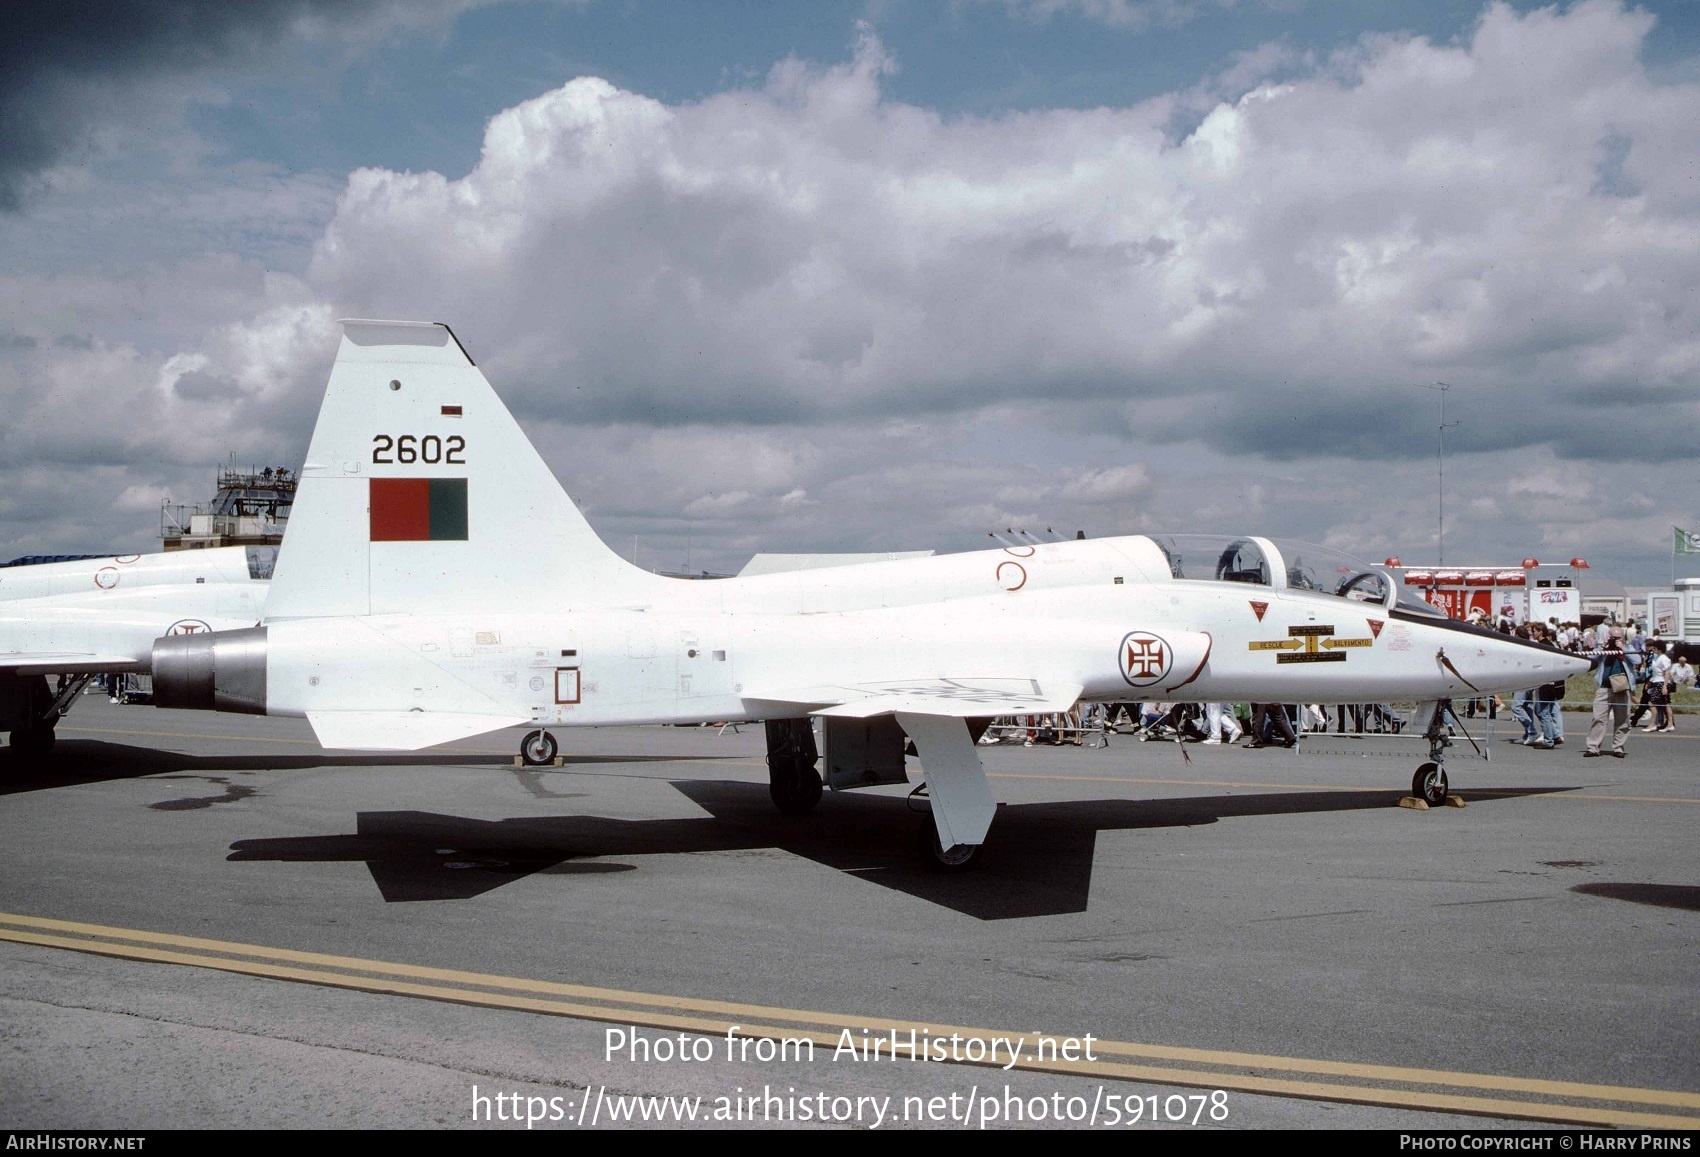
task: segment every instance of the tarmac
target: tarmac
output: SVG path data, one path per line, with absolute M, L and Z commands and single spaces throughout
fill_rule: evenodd
M 557 729 L 562 767 L 514 767 L 520 730 L 411 754 L 326 753 L 302 720 L 166 711 L 85 696 L 60 726 L 57 751 L 39 767 L 0 755 L 0 1124 L 23 1129 L 387 1127 L 566 1128 L 813 1126 L 876 1128 L 1695 1128 L 1700 1122 L 1699 734 L 1633 734 L 1625 760 L 1581 758 L 1583 716 L 1567 715 L 1568 743 L 1551 752 L 1492 741 L 1483 761 L 1461 740 L 1446 765 L 1464 808 L 1399 808 L 1424 747 L 1412 738 L 1308 738 L 1295 751 L 1111 739 L 1108 747 L 981 747 L 1001 808 L 979 866 L 954 876 L 930 871 L 918 847 L 924 807 L 901 787 L 829 794 L 809 817 L 781 817 L 768 800 L 761 727 Z

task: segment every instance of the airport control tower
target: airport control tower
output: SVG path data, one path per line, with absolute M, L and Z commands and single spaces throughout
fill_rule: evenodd
M 165 551 L 200 549 L 230 546 L 275 546 L 281 543 L 297 487 L 297 474 L 286 468 L 276 467 L 239 469 L 233 465 L 218 471 L 216 496 L 211 503 L 194 505 L 162 503 L 160 536 Z

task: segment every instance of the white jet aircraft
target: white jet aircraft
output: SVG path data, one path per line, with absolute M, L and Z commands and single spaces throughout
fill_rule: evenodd
M 946 868 L 965 865 L 984 841 L 997 808 L 974 743 L 989 716 L 1066 711 L 1081 700 L 1173 699 L 1280 702 L 1425 701 L 1431 760 L 1419 770 L 1414 788 L 1438 803 L 1444 794 L 1442 702 L 1455 695 L 1515 691 L 1586 667 L 1561 653 L 1447 620 L 1425 604 L 1404 606 L 1388 572 L 1321 550 L 1258 538 L 1128 537 L 1029 545 L 954 555 L 698 582 L 659 577 L 626 563 L 600 541 L 446 325 L 348 320 L 317 422 L 261 626 L 161 638 L 151 652 L 157 705 L 306 717 L 326 748 L 405 751 L 508 727 L 766 721 L 772 799 L 788 814 L 813 808 L 825 782 L 838 789 L 905 781 L 905 739 L 913 743 L 924 770 L 933 854 Z M 553 735 L 539 728 L 521 742 L 526 760 L 546 763 L 557 751 Z
M 242 628 L 256 624 L 262 616 L 268 578 L 276 552 L 272 547 L 228 547 L 203 550 L 134 555 L 0 568 L 0 730 L 8 731 L 13 757 L 38 758 L 53 748 L 56 724 L 97 674 L 148 671 L 154 642 L 159 636 Z

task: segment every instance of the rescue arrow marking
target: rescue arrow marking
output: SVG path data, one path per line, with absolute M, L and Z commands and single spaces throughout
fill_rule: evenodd
M 1375 637 L 1337 639 L 1332 637 L 1335 629 L 1334 625 L 1307 624 L 1288 626 L 1289 639 L 1250 641 L 1247 648 L 1254 651 L 1271 650 L 1284 652 L 1276 656 L 1277 664 L 1327 662 L 1342 662 L 1346 660 L 1345 649 L 1374 646 Z

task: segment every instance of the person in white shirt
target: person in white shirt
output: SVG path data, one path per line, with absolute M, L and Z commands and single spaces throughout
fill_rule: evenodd
M 1670 681 L 1673 665 L 1665 650 L 1664 643 L 1658 639 L 1647 643 L 1648 657 L 1645 666 L 1646 692 L 1641 706 L 1652 708 L 1652 721 L 1642 731 L 1674 731 L 1674 721 L 1670 706 Z M 1638 707 L 1637 716 L 1641 713 Z

